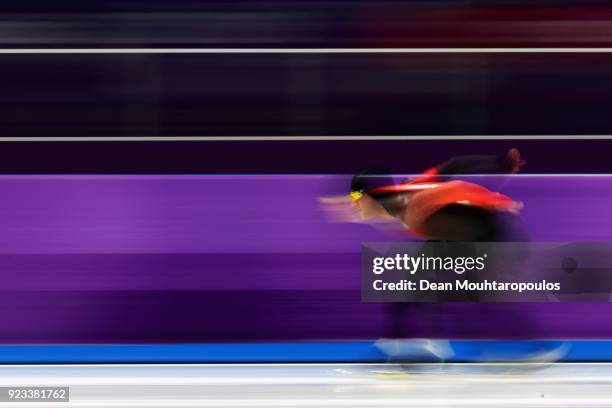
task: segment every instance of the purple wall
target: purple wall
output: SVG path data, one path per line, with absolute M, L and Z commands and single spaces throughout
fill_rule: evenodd
M 0 176 L 0 187 L 4 193 L 0 205 L 0 341 L 5 343 L 179 342 L 309 339 L 344 339 L 373 338 L 384 336 L 389 306 L 359 302 L 359 246 L 362 241 L 396 240 L 366 225 L 330 223 L 320 210 L 316 198 L 322 195 L 344 192 L 347 176 Z M 556 303 L 552 304 L 461 304 L 409 306 L 404 316 L 407 337 L 612 337 L 612 308 L 605 303 Z M 533 241 L 550 242 L 612 240 L 612 176 L 519 176 L 511 179 L 477 178 L 483 184 L 500 187 L 503 192 L 526 203 L 521 216 Z

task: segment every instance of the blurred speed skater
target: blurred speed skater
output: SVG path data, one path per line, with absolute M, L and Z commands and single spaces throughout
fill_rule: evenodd
M 460 176 L 488 174 L 510 175 L 518 172 L 525 164 L 518 149 L 514 148 L 501 155 L 475 155 L 455 157 L 427 170 L 414 178 L 398 183 L 390 175 L 361 173 L 352 177 L 349 195 L 342 198 L 332 198 L 320 200 L 335 208 L 333 214 L 337 220 L 369 223 L 381 226 L 397 226 L 426 241 L 481 242 L 509 242 L 528 241 L 526 232 L 516 215 L 524 205 L 508 196 L 467 180 Z M 385 336 L 377 344 L 388 355 L 389 361 L 401 362 L 408 361 L 417 353 L 427 353 L 441 360 L 446 359 L 453 351 L 449 344 L 441 340 L 436 342 L 436 351 L 427 346 L 403 352 L 402 345 L 415 343 L 396 339 L 412 338 L 414 333 L 422 333 L 426 328 L 418 328 L 418 324 L 427 324 L 427 316 L 433 314 L 449 316 L 438 323 L 452 327 L 456 314 L 447 302 L 481 301 L 480 294 L 476 291 L 463 294 L 439 295 L 437 303 L 423 303 L 399 302 L 386 304 L 387 314 L 383 323 Z M 533 361 L 554 361 L 562 356 L 565 350 L 562 342 L 548 342 L 539 350 L 522 352 L 511 358 Z M 482 319 L 520 319 L 527 325 L 531 318 L 513 304 L 509 303 L 490 315 L 485 309 L 477 315 Z M 496 258 L 496 254 L 489 252 L 489 262 Z M 476 274 L 469 279 L 476 282 L 480 277 Z M 469 250 L 469 245 L 460 247 Z M 502 360 L 507 356 L 499 355 Z
M 349 193 L 351 210 L 354 214 L 351 221 L 377 223 L 393 222 L 400 225 L 422 239 L 438 241 L 467 241 L 494 242 L 516 239 L 516 229 L 513 215 L 517 213 L 523 205 L 509 197 L 472 182 L 457 179 L 452 177 L 462 174 L 515 174 L 525 163 L 517 149 L 511 149 L 504 156 L 486 155 L 456 157 L 429 169 L 415 178 L 396 184 L 391 176 L 372 174 L 357 174 L 352 179 Z M 323 202 L 334 203 L 333 199 L 323 200 Z

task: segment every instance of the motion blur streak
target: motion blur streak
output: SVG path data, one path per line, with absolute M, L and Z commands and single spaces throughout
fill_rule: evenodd
M 78 4 L 68 0 L 57 0 L 52 7 L 39 0 L 17 5 L 8 3 L 0 6 L 0 44 L 19 47 L 35 45 L 118 45 L 181 46 L 188 45 L 211 46 L 320 46 L 343 47 L 359 46 L 378 47 L 399 46 L 403 47 L 520 46 L 604 46 L 612 44 L 612 7 L 602 1 L 538 1 L 514 0 L 494 3 L 483 1 L 399 1 L 383 0 L 371 2 L 361 0 L 293 1 L 251 0 L 233 0 L 198 2 L 181 0 L 173 1 L 130 1 L 108 0 Z
M 0 49 L 57 52 L 43 55 L 1 55 L 0 136 L 16 137 L 23 136 L 224 136 L 467 135 L 497 135 L 612 134 L 610 89 L 612 58 L 609 54 L 572 55 L 551 53 L 551 48 L 594 52 L 612 48 L 612 6 L 603 1 L 507 0 L 502 2 L 446 0 L 437 1 L 347 0 L 294 1 L 252 0 L 197 1 L 187 0 L 107 0 L 91 2 L 33 0 L 0 4 Z M 345 49 L 456 49 L 452 54 L 341 54 Z M 258 49 L 325 49 L 335 52 L 298 54 L 261 54 Z M 137 49 L 147 51 L 162 47 L 169 54 L 102 54 L 103 49 Z M 235 54 L 175 54 L 182 48 L 237 50 Z M 514 54 L 457 54 L 457 48 L 516 50 Z M 75 55 L 76 48 L 98 50 L 96 55 Z M 248 55 L 237 48 L 250 49 Z
M 482 407 L 609 407 L 612 403 L 612 366 L 608 364 L 560 364 L 550 366 L 529 364 L 496 364 L 410 365 L 403 368 L 393 365 L 326 364 L 260 365 L 193 365 L 37 366 L 4 366 L 0 368 L 0 386 L 70 386 L 70 403 L 54 403 L 53 406 L 88 407 L 105 406 L 144 406 L 267 407 L 271 406 L 330 407 Z
M 350 176 L 123 176 L 1 176 L 0 183 L 4 198 L 0 203 L 0 316 L 4 323 L 0 328 L 1 343 L 44 343 L 266 341 L 334 339 L 374 339 L 383 336 L 386 310 L 383 305 L 359 302 L 360 242 L 411 238 L 400 236 L 392 238 L 366 225 L 330 223 L 318 205 L 317 197 L 346 192 Z M 612 336 L 611 304 L 482 304 L 426 305 L 415 308 L 406 318 L 411 337 L 474 338 L 503 337 L 579 338 Z M 593 241 L 608 242 L 612 237 L 612 176 L 518 176 L 504 179 L 493 177 L 471 178 L 526 203 L 520 215 L 533 241 L 554 242 Z

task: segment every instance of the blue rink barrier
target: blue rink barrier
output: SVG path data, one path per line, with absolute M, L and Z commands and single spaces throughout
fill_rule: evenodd
M 0 364 L 18 364 L 141 363 L 329 363 L 368 363 L 389 361 L 387 356 L 373 341 L 352 341 L 350 342 L 309 342 L 253 343 L 175 344 L 68 345 L 10 345 L 0 346 Z M 559 355 L 560 361 L 579 362 L 612 361 L 612 340 L 530 341 L 499 341 L 477 340 L 475 341 L 450 341 L 450 346 L 454 354 L 444 361 L 453 362 L 517 361 L 544 354 L 548 351 L 563 350 Z M 410 350 L 410 345 L 419 341 L 407 341 L 402 344 L 409 345 L 401 357 L 403 361 L 424 362 L 441 361 L 417 346 Z

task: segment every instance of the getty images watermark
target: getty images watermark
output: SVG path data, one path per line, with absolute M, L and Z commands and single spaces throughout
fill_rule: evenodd
M 609 301 L 612 290 L 612 244 L 558 243 L 485 243 L 430 242 L 426 243 L 362 243 L 362 270 L 361 289 L 363 301 L 376 302 L 495 301 L 499 302 L 534 301 Z

